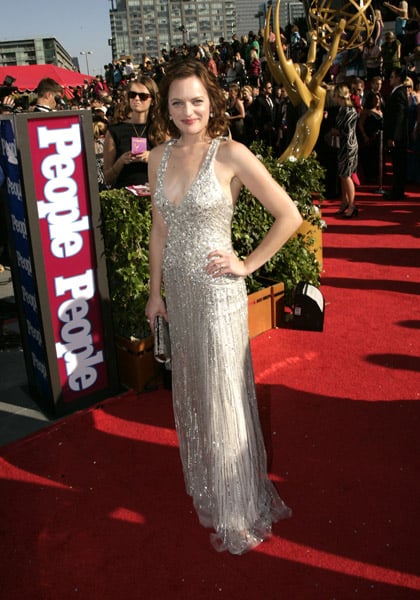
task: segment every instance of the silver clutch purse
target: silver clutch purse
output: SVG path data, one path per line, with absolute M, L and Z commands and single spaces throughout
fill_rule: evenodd
M 154 356 L 157 361 L 164 364 L 169 367 L 171 359 L 171 348 L 168 322 L 161 316 L 157 316 L 154 325 Z

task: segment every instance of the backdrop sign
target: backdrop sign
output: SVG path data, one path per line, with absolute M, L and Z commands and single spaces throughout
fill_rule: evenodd
M 85 167 L 80 123 L 77 118 L 65 117 L 52 120 L 33 120 L 28 123 L 28 133 L 33 163 L 35 188 L 51 316 L 64 400 L 71 400 L 74 394 L 89 393 L 108 385 L 108 378 L 104 360 L 104 350 L 103 327 L 96 278 L 96 264 Z
M 108 290 L 99 223 L 100 208 L 93 145 L 91 116 L 68 111 L 48 114 L 36 113 L 15 116 L 17 152 L 23 183 L 20 187 L 20 205 L 26 209 L 26 221 L 16 210 L 10 211 L 12 228 L 16 229 L 15 252 L 17 257 L 18 285 L 26 290 L 21 304 L 33 306 L 33 312 L 39 315 L 39 320 L 26 318 L 26 333 L 38 343 L 37 353 L 31 352 L 30 358 L 31 368 L 50 378 L 51 402 L 55 413 L 67 412 L 92 401 L 100 394 L 104 395 L 117 385 L 117 380 L 112 335 Z M 13 193 L 18 194 L 17 176 L 12 176 L 13 170 L 9 169 L 9 205 L 13 206 Z M 25 280 L 30 274 L 33 278 L 33 286 L 27 285 Z M 2 144 L 8 143 L 6 136 L 2 136 Z M 41 352 L 45 346 L 44 357 Z

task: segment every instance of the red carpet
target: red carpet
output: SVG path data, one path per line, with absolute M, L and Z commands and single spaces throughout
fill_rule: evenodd
M 418 194 L 401 203 L 390 203 L 362 191 L 358 193 L 359 217 L 346 222 L 331 217 L 337 203 L 326 202 L 322 211 L 329 225 L 324 237 L 324 270 L 321 287 L 327 304 L 324 333 L 279 329 L 254 339 L 252 345 L 258 386 L 270 398 L 273 459 L 272 474 L 282 495 L 294 510 L 293 518 L 275 525 L 273 538 L 243 557 L 215 553 L 208 542 L 209 531 L 201 527 L 185 493 L 171 411 L 170 393 L 163 391 L 137 396 L 131 392 L 70 417 L 30 438 L 0 449 L 0 597 L 9 600 L 219 599 L 316 600 L 412 600 L 420 598 L 419 520 L 420 490 L 419 395 L 420 391 L 419 312 L 420 273 L 419 244 L 420 199 Z

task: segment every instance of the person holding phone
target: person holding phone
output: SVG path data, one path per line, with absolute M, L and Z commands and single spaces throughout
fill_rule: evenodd
M 148 180 L 147 167 L 149 152 L 154 145 L 150 135 L 150 129 L 152 114 L 152 107 L 156 104 L 158 97 L 158 88 L 153 79 L 146 77 L 140 77 L 139 79 L 130 81 L 125 92 L 125 104 L 121 112 L 121 120 L 109 126 L 105 137 L 103 154 L 105 183 L 113 188 L 120 188 L 136 185 L 145 185 Z

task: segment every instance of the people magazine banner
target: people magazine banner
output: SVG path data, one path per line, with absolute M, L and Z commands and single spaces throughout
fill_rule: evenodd
M 80 116 L 67 115 L 32 119 L 27 121 L 28 137 L 32 162 L 37 209 L 51 319 L 63 401 L 71 402 L 78 397 L 96 392 L 108 386 L 108 374 L 105 361 L 103 322 L 100 297 L 97 281 L 97 264 L 89 198 L 89 189 Z

